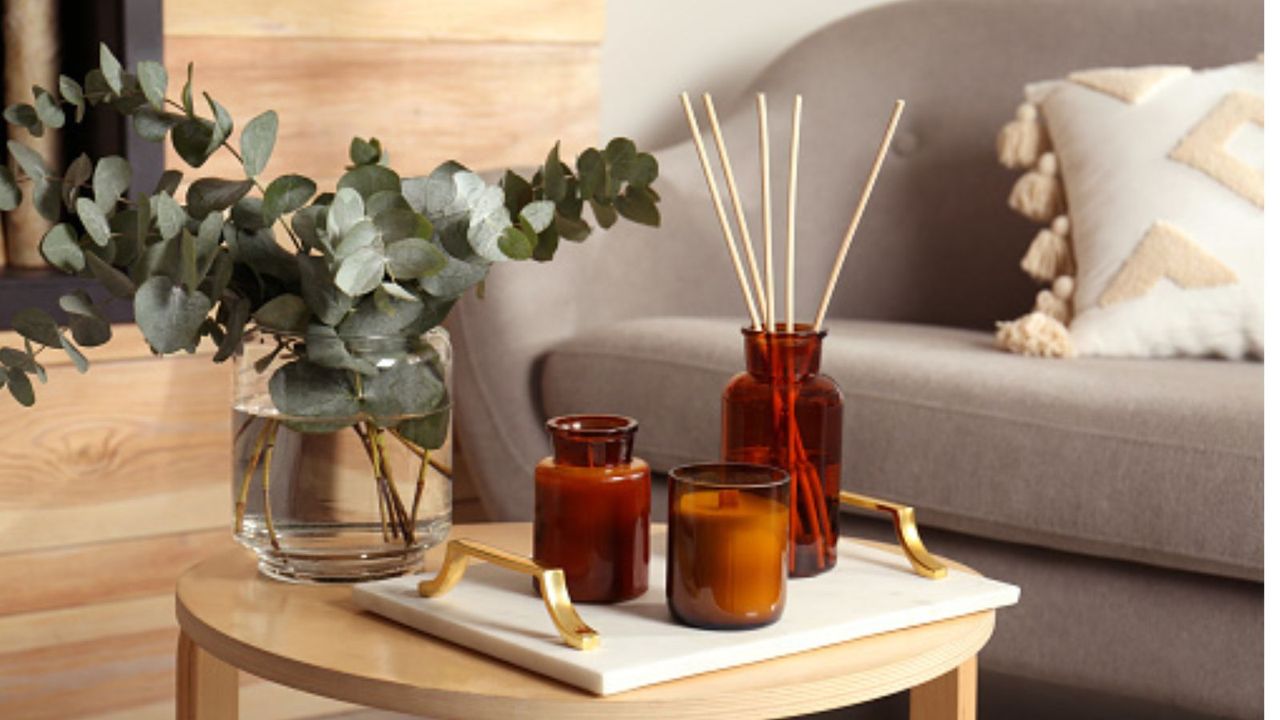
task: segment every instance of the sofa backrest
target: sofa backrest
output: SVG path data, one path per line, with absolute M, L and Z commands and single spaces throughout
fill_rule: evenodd
M 1013 116 L 1024 84 L 1085 68 L 1165 63 L 1207 67 L 1252 59 L 1263 49 L 1263 3 L 1257 0 L 906 0 L 854 14 L 800 41 L 764 71 L 747 94 L 721 106 L 744 194 L 755 213 L 755 90 L 769 92 L 773 143 L 774 213 L 781 219 L 791 94 L 805 95 L 797 233 L 804 253 L 829 268 L 831 250 L 844 232 L 895 97 L 905 98 L 909 104 L 833 301 L 832 315 L 990 328 L 993 321 L 1019 316 L 1031 306 L 1035 288 L 1017 266 L 1037 228 L 1007 209 L 1005 200 L 1017 175 L 995 163 L 994 140 L 999 128 Z

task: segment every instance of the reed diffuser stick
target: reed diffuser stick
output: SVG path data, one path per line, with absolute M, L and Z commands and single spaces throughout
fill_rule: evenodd
M 729 222 L 725 212 L 702 139 L 700 130 L 687 92 L 682 92 L 680 96 L 695 147 L 721 229 L 752 323 L 752 329 L 760 329 L 761 321 L 756 305 L 747 281 Z
M 773 333 L 776 329 L 776 312 L 773 256 L 771 194 L 770 183 L 770 147 L 767 116 L 767 101 L 764 93 L 756 93 L 759 134 L 759 144 L 761 175 L 761 197 L 764 257 L 767 299 L 765 309 L 767 332 Z
M 854 236 L 866 207 L 895 132 L 899 120 L 905 107 L 905 101 L 900 99 L 895 102 L 893 110 L 860 197 L 850 224 L 843 239 L 825 289 L 814 323 L 814 332 L 820 330 L 830 304 L 836 285 Z
M 788 333 L 794 332 L 795 300 L 795 218 L 796 192 L 802 104 L 802 96 L 798 94 L 794 97 L 788 181 L 787 208 L 786 287 L 786 329 Z
M 765 308 L 767 301 L 753 245 L 745 217 L 729 155 L 724 141 L 712 98 L 710 93 L 703 93 L 703 99 L 713 137 L 722 166 L 731 203 L 734 212 L 747 262 L 748 268 L 760 308 Z

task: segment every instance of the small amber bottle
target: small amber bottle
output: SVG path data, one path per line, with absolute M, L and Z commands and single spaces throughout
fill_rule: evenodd
M 631 455 L 638 423 L 630 418 L 606 415 L 578 415 L 553 418 L 546 423 L 552 439 L 554 454 L 538 463 L 535 473 L 534 559 L 543 565 L 563 569 L 571 598 L 576 602 L 613 603 L 635 598 L 648 590 L 650 542 L 650 469 L 646 462 Z

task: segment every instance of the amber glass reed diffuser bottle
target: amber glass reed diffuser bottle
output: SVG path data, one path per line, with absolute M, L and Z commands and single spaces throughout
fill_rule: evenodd
M 547 424 L 555 454 L 540 461 L 535 470 L 534 560 L 544 565 L 563 569 L 569 591 L 574 602 L 599 603 L 621 602 L 642 595 L 648 588 L 650 545 L 650 470 L 647 463 L 631 454 L 638 425 L 634 419 L 609 415 L 578 415 L 553 418 Z
M 784 468 L 791 476 L 791 542 L 787 566 L 792 577 L 814 576 L 835 566 L 838 529 L 843 397 L 835 381 L 820 373 L 821 347 L 826 333 L 798 323 L 790 333 L 780 325 L 773 333 L 744 328 L 746 371 L 734 376 L 722 395 L 722 454 L 725 461 L 754 463 Z

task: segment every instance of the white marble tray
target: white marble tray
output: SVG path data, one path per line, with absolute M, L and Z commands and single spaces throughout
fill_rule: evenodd
M 877 634 L 1017 603 L 1020 588 L 960 571 L 937 581 L 914 575 L 902 555 L 845 540 L 840 543 L 837 568 L 819 577 L 789 582 L 784 617 L 772 626 L 748 631 L 705 631 L 678 625 L 670 618 L 665 602 L 665 529 L 654 528 L 649 592 L 621 605 L 578 605 L 579 615 L 601 634 L 601 646 L 594 651 L 579 651 L 564 645 L 527 577 L 474 561 L 459 584 L 447 594 L 434 600 L 418 597 L 417 584 L 428 575 L 417 575 L 354 586 L 355 604 L 401 623 L 602 696 L 683 677 L 763 660 Z

